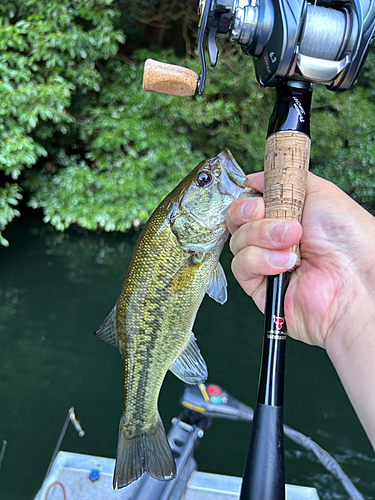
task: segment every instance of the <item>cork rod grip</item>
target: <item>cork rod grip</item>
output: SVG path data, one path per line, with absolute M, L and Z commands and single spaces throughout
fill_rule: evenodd
M 178 96 L 187 97 L 193 96 L 196 92 L 198 79 L 198 75 L 193 71 L 187 68 L 175 65 L 159 62 L 152 59 L 147 59 L 144 66 L 143 85 L 143 90 Z
M 265 173 L 264 188 L 265 218 L 290 219 L 294 219 L 301 222 L 306 190 L 307 175 L 309 166 L 310 148 L 311 140 L 306 134 L 299 132 L 277 132 L 268 137 L 266 144 L 264 169 Z M 300 266 L 301 258 L 298 243 L 292 249 L 297 255 L 297 261 L 295 267 Z

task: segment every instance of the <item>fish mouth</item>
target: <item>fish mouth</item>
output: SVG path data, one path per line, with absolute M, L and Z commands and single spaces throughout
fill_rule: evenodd
M 231 153 L 228 149 L 224 149 L 218 156 L 220 161 L 222 164 L 222 172 L 220 186 L 219 190 L 223 194 L 230 195 L 236 198 L 241 194 L 246 187 L 247 183 L 247 178 L 241 167 L 238 164 Z

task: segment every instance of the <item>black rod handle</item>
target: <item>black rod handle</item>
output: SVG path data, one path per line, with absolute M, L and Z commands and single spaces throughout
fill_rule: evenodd
M 283 306 L 285 293 L 289 282 L 290 272 L 279 275 L 269 277 L 267 283 L 266 309 L 264 320 L 264 327 L 263 348 L 257 402 L 254 409 L 253 428 L 246 465 L 244 471 L 240 500 L 285 500 L 284 444 L 283 439 L 283 404 L 286 331 L 285 316 Z
M 284 455 L 283 426 L 283 406 L 272 406 L 256 403 L 254 409 L 253 432 L 245 467 L 240 497 L 240 500 L 285 500 L 285 478 Z

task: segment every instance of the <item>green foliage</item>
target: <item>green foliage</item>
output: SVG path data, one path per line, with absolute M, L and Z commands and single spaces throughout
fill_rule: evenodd
M 219 60 L 216 67 L 208 70 L 203 95 L 191 100 L 186 99 L 178 101 L 174 100 L 170 109 L 171 119 L 175 126 L 182 121 L 188 128 L 188 133 L 193 147 L 202 151 L 205 157 L 214 156 L 225 147 L 229 148 L 246 173 L 262 170 L 263 166 L 264 148 L 269 116 L 272 110 L 274 90 L 270 89 L 262 90 L 254 77 L 253 63 L 251 58 L 242 54 L 240 49 L 227 40 L 221 40 Z M 199 62 L 197 60 L 187 62 L 190 68 L 199 73 Z
M 367 205 L 372 211 L 375 207 L 375 144 L 374 140 L 375 126 L 375 111 L 373 101 L 373 91 L 358 85 L 344 93 L 333 93 L 321 87 L 316 86 L 314 90 L 314 101 L 312 119 L 312 170 L 317 174 L 330 180 L 339 186 L 359 202 Z
M 22 194 L 21 196 L 20 190 L 17 184 L 10 184 L 6 183 L 4 187 L 0 187 L 0 244 L 4 246 L 8 246 L 8 241 L 2 236 L 2 232 L 5 228 L 8 223 L 16 216 L 20 215 L 19 211 L 14 208 L 18 204 L 18 200 L 22 199 Z
M 82 113 L 77 131 L 80 140 L 86 147 L 83 155 L 56 155 L 54 165 L 57 170 L 49 173 L 46 167 L 29 178 L 27 185 L 34 193 L 30 201 L 31 206 L 44 208 L 45 219 L 59 229 L 64 229 L 74 222 L 87 229 L 126 230 L 134 223 L 138 224 L 146 221 L 159 202 L 188 172 L 202 157 L 198 151 L 193 152 L 184 129 L 173 128 L 170 124 L 169 109 L 172 97 L 139 91 L 142 78 L 142 64 L 126 65 L 119 61 L 111 60 L 103 71 L 104 81 L 101 92 L 95 95 Z
M 215 155 L 225 147 L 229 148 L 247 173 L 262 169 L 266 132 L 274 98 L 272 89 L 261 90 L 255 80 L 252 59 L 227 40 L 221 40 L 219 60 L 216 68 L 209 68 L 203 96 L 187 99 L 143 92 L 141 88 L 143 64 L 147 57 L 189 67 L 199 73 L 198 57 L 176 57 L 185 41 L 189 55 L 196 41 L 192 35 L 192 26 L 196 26 L 196 13 L 191 2 L 180 4 L 171 0 L 132 2 L 128 0 L 65 0 L 46 2 L 39 0 L 16 0 L 0 4 L 0 95 L 3 105 L 0 111 L 0 173 L 4 181 L 0 194 L 0 232 L 18 213 L 15 207 L 22 194 L 30 206 L 43 210 L 45 220 L 61 231 L 73 224 L 92 230 L 100 229 L 125 231 L 144 222 L 159 202 L 191 168 L 203 159 Z M 371 50 L 355 88 L 342 94 L 334 93 L 317 84 L 313 90 L 311 170 L 336 183 L 359 201 L 374 209 L 375 181 L 374 159 L 375 99 L 374 77 L 375 55 Z M 157 44 L 174 48 L 151 51 Z M 0 245 L 7 242 L 0 235 Z
M 114 26 L 115 11 L 109 7 L 110 1 L 102 0 L 75 1 L 71 0 L 56 0 L 45 2 L 35 0 L 3 2 L 0 8 L 0 99 L 3 104 L 0 111 L 0 138 L 2 146 L 0 157 L 0 171 L 15 180 L 21 175 L 25 168 L 33 167 L 41 157 L 48 157 L 48 142 L 60 134 L 66 134 L 75 122 L 75 117 L 69 110 L 73 93 L 79 91 L 84 92 L 100 89 L 101 76 L 95 65 L 98 61 L 115 55 L 118 49 L 118 42 L 124 42 L 123 35 Z M 4 194 L 2 198 L 1 221 L 10 220 L 10 214 L 14 212 Z

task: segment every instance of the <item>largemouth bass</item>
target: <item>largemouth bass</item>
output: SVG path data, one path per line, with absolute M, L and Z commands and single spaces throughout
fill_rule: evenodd
M 119 350 L 124 362 L 124 405 L 119 427 L 119 433 L 113 484 L 113 488 L 122 488 L 138 478 L 145 472 L 158 480 L 169 480 L 176 476 L 175 464 L 158 411 L 158 396 L 168 369 L 186 383 L 193 384 L 205 381 L 207 377 L 207 367 L 194 338 L 192 327 L 199 307 L 206 293 L 221 304 L 227 300 L 227 282 L 219 257 L 228 234 L 225 222 L 227 208 L 232 201 L 241 196 L 251 195 L 251 189 L 245 188 L 246 176 L 227 149 L 219 155 L 201 163 L 160 203 L 142 230 L 129 261 L 121 292 L 113 309 L 96 333 L 97 337 L 110 343 Z

